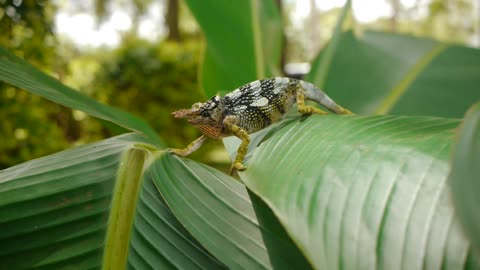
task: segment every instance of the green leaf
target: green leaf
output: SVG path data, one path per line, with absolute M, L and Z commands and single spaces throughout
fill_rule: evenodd
M 279 68 L 282 40 L 282 18 L 273 0 L 258 1 L 254 0 L 234 2 L 207 0 L 203 1 L 187 0 L 186 3 L 204 32 L 207 44 L 203 62 L 201 80 L 204 91 L 209 97 L 218 93 L 224 94 L 244 84 L 257 79 L 274 76 L 280 73 Z
M 271 263 L 274 269 L 312 269 L 312 268 L 303 255 L 300 250 L 297 249 L 285 230 L 285 229 L 279 222 L 270 208 L 257 196 L 253 192 L 248 192 L 260 226 L 262 229 L 262 236 L 269 254 Z
M 268 208 L 257 198 L 253 199 L 253 205 L 245 187 L 234 179 L 207 166 L 187 159 L 181 159 L 175 156 L 166 154 L 161 156 L 149 167 L 148 171 L 158 187 L 170 208 L 187 230 L 215 256 L 232 269 L 296 269 L 310 269 L 309 265 L 278 223 Z
M 359 114 L 385 114 L 426 115 L 448 117 L 462 117 L 464 112 L 476 101 L 480 99 L 480 92 L 477 87 L 480 83 L 480 50 L 465 47 L 444 44 L 428 39 L 417 38 L 410 36 L 369 31 L 358 37 L 354 36 L 352 32 L 346 32 L 341 36 L 333 58 L 328 70 L 328 74 L 324 89 L 333 99 L 343 106 Z M 308 80 L 313 81 L 317 80 L 315 71 L 319 69 L 326 52 L 319 55 L 319 59 L 315 60 Z
M 425 269 L 461 269 L 466 265 L 473 268 L 480 267 L 478 254 L 472 250 L 454 213 L 447 177 L 449 166 L 448 160 L 454 136 L 454 129 L 460 123 L 456 120 L 424 117 L 372 116 L 368 117 L 331 115 L 327 116 L 313 116 L 287 120 L 285 124 L 276 126 L 274 130 L 260 134 L 264 138 L 247 163 L 248 169 L 240 175 L 245 184 L 268 204 L 293 239 L 316 269 Z
M 317 57 L 312 64 L 312 69 L 306 77 L 305 80 L 309 81 L 321 88 L 323 87 L 327 78 L 331 63 L 336 50 L 338 47 L 342 32 L 341 32 L 347 18 L 347 16 L 351 11 L 351 0 L 347 0 L 346 4 L 344 6 L 337 22 L 330 41 L 327 47 L 322 52 L 322 57 Z
M 469 110 L 461 127 L 458 141 L 454 151 L 452 168 L 449 179 L 452 190 L 452 194 L 456 212 L 477 250 L 480 249 L 480 215 L 478 210 L 480 205 L 480 196 L 479 198 L 480 187 L 479 179 L 480 171 L 480 103 L 478 103 Z
M 150 177 L 141 182 L 139 176 L 143 171 L 143 164 L 148 155 L 147 149 L 152 147 L 144 144 L 145 137 L 138 134 L 128 134 L 92 144 L 78 147 L 0 171 L 0 241 L 2 245 L 0 252 L 0 269 L 94 269 L 103 268 L 124 269 L 128 265 L 137 269 L 148 268 L 163 269 L 184 267 L 188 269 L 200 268 L 207 269 L 217 269 L 221 264 L 204 250 L 181 226 L 162 200 Z M 130 250 L 127 259 L 126 250 Z
M 145 179 L 142 188 L 137 206 L 135 219 L 130 242 L 130 248 L 128 256 L 128 266 L 134 269 L 219 269 L 224 268 L 223 264 L 209 254 L 183 227 L 175 217 L 162 198 L 149 175 L 145 175 Z
M 103 254 L 103 269 L 125 269 L 127 258 L 127 254 L 133 221 L 133 217 L 136 209 L 138 195 L 141 184 L 143 169 L 146 157 L 145 149 L 132 148 L 127 151 L 119 164 L 109 217 L 105 242 L 105 248 Z
M 151 142 L 158 146 L 163 145 L 156 133 L 148 124 L 141 119 L 121 110 L 101 103 L 87 96 L 64 85 L 58 81 L 40 71 L 28 63 L 17 57 L 0 46 L 0 80 L 33 93 L 70 108 L 82 111 L 92 116 L 109 121 L 130 130 L 144 133 L 149 138 Z

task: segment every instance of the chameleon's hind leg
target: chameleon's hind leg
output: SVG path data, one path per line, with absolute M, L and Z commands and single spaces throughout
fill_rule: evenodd
M 305 94 L 303 89 L 302 88 L 298 88 L 296 96 L 296 100 L 298 108 L 298 111 L 302 114 L 321 114 L 323 115 L 328 114 L 328 113 L 318 108 L 311 106 L 305 104 Z
M 235 123 L 235 118 L 231 116 L 227 116 L 223 121 L 224 126 L 232 133 L 242 141 L 237 151 L 236 157 L 230 169 L 230 173 L 232 176 L 235 170 L 242 171 L 246 169 L 246 167 L 243 163 L 244 158 L 247 152 L 250 141 L 249 135 L 246 131 L 239 127 Z
M 203 135 L 192 142 L 186 147 L 182 149 L 178 149 L 168 148 L 167 151 L 168 151 L 175 154 L 179 156 L 187 156 L 194 152 L 195 151 L 206 141 L 207 137 L 204 135 Z
M 300 113 L 326 113 L 322 111 L 318 112 L 318 109 L 314 107 L 309 108 L 305 108 L 304 103 L 305 99 L 314 101 L 331 111 L 337 114 L 353 114 L 352 112 L 344 108 L 339 105 L 329 97 L 321 90 L 314 85 L 310 83 L 303 81 L 299 81 L 295 89 L 298 102 L 299 106 L 298 105 Z

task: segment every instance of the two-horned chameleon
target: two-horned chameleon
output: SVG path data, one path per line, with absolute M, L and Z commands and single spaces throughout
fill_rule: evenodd
M 322 91 L 309 82 L 283 77 L 276 77 L 268 79 L 257 80 L 240 87 L 222 97 L 217 95 L 205 102 L 196 103 L 189 109 L 178 110 L 172 113 L 176 118 L 186 118 L 189 123 L 200 129 L 203 135 L 195 140 L 183 149 L 169 149 L 169 151 L 181 156 L 186 156 L 194 152 L 204 143 L 208 137 L 216 140 L 227 136 L 234 135 L 242 140 L 231 168 L 231 174 L 236 170 L 242 171 L 246 169 L 242 162 L 246 154 L 250 140 L 249 134 L 265 128 L 275 121 L 281 118 L 296 101 L 298 107 L 298 111 L 303 114 L 328 114 L 322 110 L 305 104 L 305 100 L 313 100 L 333 112 L 339 114 L 353 114 L 349 111 L 338 105 Z

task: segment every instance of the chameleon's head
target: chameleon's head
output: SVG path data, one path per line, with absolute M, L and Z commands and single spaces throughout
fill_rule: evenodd
M 191 109 L 183 109 L 176 111 L 172 113 L 175 118 L 186 118 L 189 123 L 195 126 L 203 126 L 207 125 L 214 126 L 221 124 L 222 110 L 222 99 L 218 96 L 214 96 L 209 100 L 205 102 L 199 102 L 192 105 Z

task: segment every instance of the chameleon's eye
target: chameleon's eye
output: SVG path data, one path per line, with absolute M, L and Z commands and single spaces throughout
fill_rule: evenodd
M 200 102 L 195 103 L 193 104 L 191 109 L 195 111 L 199 110 L 202 106 L 204 104 Z
M 210 113 L 206 110 L 202 110 L 200 113 L 201 116 L 204 117 L 209 117 L 210 115 Z

